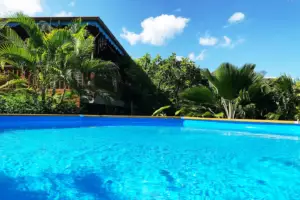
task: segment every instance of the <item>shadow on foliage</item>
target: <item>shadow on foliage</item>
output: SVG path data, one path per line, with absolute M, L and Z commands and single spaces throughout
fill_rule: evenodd
M 124 102 L 124 106 L 120 107 L 107 104 L 108 105 L 100 104 L 82 104 L 82 113 L 95 114 L 111 114 L 118 115 L 116 114 L 129 115 L 151 115 L 157 109 L 163 106 L 167 105 L 171 105 L 171 103 L 166 95 L 159 91 L 148 76 L 141 67 L 136 64 L 136 62 L 129 57 L 120 57 L 115 61 L 119 67 L 120 80 L 119 80 L 117 92 L 115 91 L 116 98 Z M 173 111 L 170 112 L 174 113 Z
M 135 106 L 135 114 L 151 115 L 157 109 L 163 106 L 171 105 L 171 103 L 167 96 L 157 89 L 157 88 L 153 83 L 149 77 L 143 70 L 140 66 L 139 66 L 130 58 L 123 58 L 119 61 L 120 65 L 120 73 L 122 77 L 123 84 L 123 93 L 122 98 L 126 103 L 127 107 L 130 106 L 131 100 Z

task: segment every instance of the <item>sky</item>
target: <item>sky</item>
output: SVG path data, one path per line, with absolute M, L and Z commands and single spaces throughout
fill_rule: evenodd
M 235 65 L 240 66 L 246 63 L 253 63 L 257 65 L 257 71 L 266 71 L 268 77 L 275 77 L 285 73 L 295 78 L 300 78 L 300 0 L 171 0 L 0 0 L 0 17 L 16 11 L 21 11 L 31 16 L 99 16 L 104 22 L 127 51 L 134 58 L 138 58 L 149 52 L 153 56 L 159 54 L 165 58 L 174 52 L 179 58 L 188 57 L 197 63 L 200 67 L 214 70 L 223 62 L 229 62 Z

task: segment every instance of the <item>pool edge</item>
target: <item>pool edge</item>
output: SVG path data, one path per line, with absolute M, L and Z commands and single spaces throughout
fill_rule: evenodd
M 139 118 L 160 119 L 172 119 L 193 120 L 206 121 L 227 122 L 240 122 L 259 123 L 282 124 L 299 124 L 299 122 L 298 121 L 284 120 L 266 120 L 246 119 L 238 119 L 210 118 L 190 117 L 184 117 L 186 116 L 181 117 L 177 116 L 150 116 L 130 115 L 95 115 L 75 114 L 0 114 L 0 117 L 19 116 L 27 116 L 36 117 L 40 116 L 57 117 L 89 117 L 94 118 L 98 117 L 101 118 L 105 117 L 112 118 Z

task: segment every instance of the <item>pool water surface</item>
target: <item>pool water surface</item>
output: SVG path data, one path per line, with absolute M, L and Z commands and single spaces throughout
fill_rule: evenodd
M 275 199 L 279 200 L 288 199 L 300 199 L 300 146 L 299 137 L 295 135 L 276 135 L 218 130 L 205 130 L 197 128 L 162 126 L 97 126 L 89 127 L 16 130 L 12 129 L 3 129 L 0 134 L 0 199 L 7 200 L 13 199 L 32 200 L 42 199 L 61 200 L 69 200 L 73 199 L 84 200 L 197 200 L 204 199 L 222 200 L 255 199 Z

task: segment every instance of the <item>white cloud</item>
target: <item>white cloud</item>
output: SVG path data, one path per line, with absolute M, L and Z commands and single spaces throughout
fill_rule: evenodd
M 189 54 L 188 57 L 190 60 L 194 60 L 195 59 L 195 55 L 193 51 L 192 53 Z
M 204 60 L 204 59 L 206 56 L 205 51 L 206 53 L 206 50 L 202 50 L 200 54 L 196 57 L 196 60 L 202 60 L 200 61 Z
M 183 56 L 176 56 L 176 60 L 179 61 L 181 61 L 183 58 Z
M 126 28 L 122 28 L 123 34 L 122 32 L 121 37 L 127 40 L 130 44 L 131 45 L 135 45 L 140 39 L 141 41 L 141 37 L 140 35 L 133 32 L 128 31 Z
M 74 0 L 72 1 L 68 4 L 68 5 L 72 7 L 76 6 L 75 5 L 75 0 Z
M 206 55 L 205 54 L 206 50 L 202 50 L 199 55 L 196 56 L 194 52 L 190 53 L 188 56 L 189 59 L 193 61 L 200 61 L 204 60 L 204 59 Z
M 73 15 L 73 13 L 72 12 L 68 12 L 63 10 L 64 11 L 60 11 L 60 12 L 53 15 L 56 17 L 69 17 Z
M 173 11 L 175 12 L 181 12 L 181 8 L 178 8 Z
M 238 23 L 244 20 L 245 18 L 245 14 L 241 12 L 237 12 L 233 14 L 228 20 L 229 23 L 231 24 Z
M 213 46 L 217 44 L 218 43 L 218 39 L 215 37 L 210 36 L 207 32 L 204 37 L 200 37 L 199 42 L 200 45 L 205 46 Z
M 228 37 L 227 36 L 223 36 L 224 42 L 219 45 L 222 47 L 233 48 L 238 45 L 243 43 L 245 40 L 242 38 L 237 39 L 239 40 L 233 41 Z
M 41 2 L 41 0 L 0 0 L 0 16 L 4 16 L 12 14 L 16 12 L 23 12 L 23 13 L 28 15 L 33 16 L 37 13 L 42 12 L 43 10 Z
M 227 36 L 223 36 L 223 38 L 219 38 L 211 36 L 207 32 L 204 37 L 200 37 L 199 42 L 200 45 L 205 46 L 212 46 L 228 48 L 233 48 L 238 45 L 244 42 L 245 40 L 242 38 L 238 38 L 237 40 L 233 40 Z
M 122 29 L 123 33 L 119 34 L 122 38 L 127 40 L 131 45 L 135 45 L 139 42 L 146 44 L 150 44 L 158 46 L 165 44 L 166 41 L 175 37 L 175 35 L 182 33 L 184 29 L 189 21 L 189 19 L 187 18 L 181 17 L 177 17 L 173 15 L 166 15 L 165 14 L 155 17 L 150 17 L 146 19 L 141 22 L 141 25 L 143 29 L 141 33 L 137 34 L 138 33 L 131 32 L 129 31 L 125 28 Z
M 263 78 L 268 79 L 275 79 L 279 77 L 274 76 L 266 76 Z
M 225 36 L 222 38 L 224 39 L 224 43 L 222 44 L 221 45 L 221 46 L 226 47 L 230 46 L 232 43 L 232 41 L 229 37 Z

